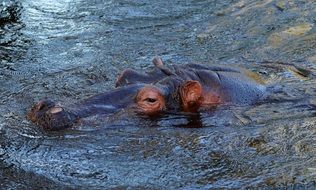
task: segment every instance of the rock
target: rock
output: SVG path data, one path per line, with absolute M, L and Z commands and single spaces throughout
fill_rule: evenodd
M 275 4 L 275 5 L 278 10 L 283 11 L 286 9 L 286 2 L 282 1 L 280 1 Z
M 304 34 L 305 34 L 312 29 L 313 25 L 314 24 L 307 23 L 303 23 L 305 24 L 301 24 L 297 26 L 292 27 L 282 32 L 285 34 L 292 36 L 300 36 Z
M 4 1 L 0 6 L 0 26 L 5 25 L 7 23 L 14 22 L 18 22 L 19 18 L 18 19 L 19 15 L 20 8 L 18 4 L 19 3 L 17 3 L 13 1 L 10 1 L 6 3 Z
M 211 37 L 212 39 L 212 34 L 215 29 L 216 29 L 217 25 L 211 25 L 207 27 L 206 30 L 196 36 L 197 41 L 202 44 L 210 40 Z
M 308 61 L 313 63 L 316 64 L 316 55 L 310 57 L 309 56 Z
M 312 99 L 310 99 L 309 102 L 310 104 L 316 107 L 316 98 Z
M 311 75 L 312 75 L 312 72 L 310 70 L 303 68 L 295 66 L 292 66 L 287 69 L 294 74 L 296 76 L 300 78 L 305 79 Z
M 304 23 L 296 26 L 291 27 L 283 31 L 274 33 L 270 35 L 269 39 L 268 37 L 268 42 L 272 47 L 276 47 L 280 46 L 283 42 L 293 38 L 301 36 L 305 34 L 311 30 L 313 26 L 313 24 L 308 23 Z
M 228 13 L 224 10 L 221 10 L 214 13 L 216 14 L 214 15 L 219 16 L 224 16 Z
M 202 33 L 202 34 L 197 35 L 196 40 L 197 38 L 198 43 L 202 44 L 206 42 L 210 37 L 209 34 Z
M 273 35 L 272 33 L 268 39 L 268 43 L 273 47 L 278 47 L 280 44 L 281 46 L 281 44 L 283 40 L 282 35 L 281 35 L 278 33 L 273 33 Z
M 294 146 L 294 148 L 296 152 L 297 153 L 310 152 L 315 150 L 315 147 L 313 145 L 313 140 L 310 140 L 305 139 L 298 141 Z

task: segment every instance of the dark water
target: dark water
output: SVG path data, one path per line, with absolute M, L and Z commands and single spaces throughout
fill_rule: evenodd
M 19 1 L 4 1 L 0 6 L 0 81 L 0 189 L 28 189 L 32 188 L 61 189 L 111 188 L 168 189 L 257 188 L 296 188 L 314 189 L 316 185 L 316 21 L 316 4 L 314 0 L 288 1 L 278 0 L 216 0 L 154 1 L 142 0 L 128 1 L 120 0 L 110 1 L 94 0 L 90 1 L 58 0 L 23 0 Z M 180 64 L 192 62 L 237 65 L 251 70 L 261 75 L 271 92 L 267 100 L 254 106 L 222 108 L 214 112 L 204 112 L 199 115 L 188 116 L 180 114 L 170 114 L 156 120 L 148 120 L 123 111 L 106 118 L 91 118 L 88 123 L 62 132 L 45 132 L 28 122 L 25 117 L 26 110 L 42 97 L 49 97 L 63 104 L 68 104 L 112 88 L 117 75 L 125 68 L 132 68 L 141 71 L 151 66 L 151 59 L 156 55 L 160 55 L 167 64 Z

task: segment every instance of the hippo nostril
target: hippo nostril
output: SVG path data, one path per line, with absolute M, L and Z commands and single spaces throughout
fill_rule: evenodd
M 190 101 L 189 100 L 188 105 L 192 106 L 196 104 L 196 101 Z
M 49 112 L 53 114 L 58 113 L 64 110 L 60 107 L 54 107 L 50 109 Z
M 38 106 L 36 106 L 38 111 L 43 110 L 45 106 L 45 105 L 44 101 L 40 101 L 37 105 Z
M 55 106 L 55 103 L 49 100 L 45 99 L 37 103 L 36 107 L 37 111 L 43 111 L 44 109 L 48 109 Z

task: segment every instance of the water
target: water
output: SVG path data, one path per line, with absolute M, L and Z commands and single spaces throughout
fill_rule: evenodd
M 253 0 L 202 0 L 170 1 L 92 1 L 68 0 L 40 1 L 22 0 L 17 2 L 5 1 L 1 6 L 0 29 L 0 164 L 1 188 L 22 189 L 35 188 L 64 189 L 102 189 L 107 188 L 174 189 L 251 188 L 315 188 L 316 166 L 316 129 L 316 73 L 316 28 L 316 3 L 312 0 L 299 1 Z M 261 75 L 271 92 L 267 100 L 254 106 L 221 108 L 215 112 L 204 112 L 199 115 L 187 115 L 172 113 L 155 120 L 137 117 L 132 113 L 122 111 L 112 116 L 91 118 L 75 128 L 60 132 L 45 132 L 28 122 L 25 117 L 27 109 L 42 97 L 48 97 L 65 105 L 113 88 L 116 77 L 124 68 L 132 68 L 141 71 L 151 67 L 151 59 L 158 54 L 168 64 L 182 64 L 191 62 L 235 65 L 247 68 Z M 18 19 L 13 19 L 6 7 L 11 7 Z

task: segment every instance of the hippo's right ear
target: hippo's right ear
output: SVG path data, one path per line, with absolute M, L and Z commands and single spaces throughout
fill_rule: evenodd
M 182 102 L 182 107 L 183 111 L 188 112 L 196 112 L 199 108 L 200 107 L 203 100 L 202 93 L 202 87 L 199 81 L 187 81 L 180 87 L 179 91 Z
M 160 57 L 156 56 L 157 57 L 154 57 L 152 61 L 155 66 L 159 68 L 164 66 L 162 59 Z

